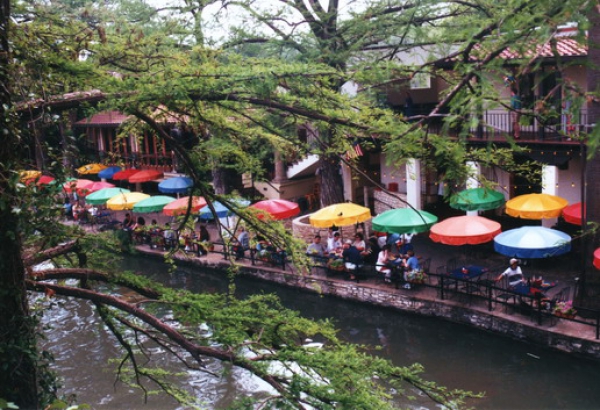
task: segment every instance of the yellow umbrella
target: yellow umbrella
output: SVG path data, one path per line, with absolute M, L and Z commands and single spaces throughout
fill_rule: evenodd
M 109 199 L 106 203 L 107 208 L 111 210 L 131 210 L 136 203 L 141 201 L 150 197 L 150 195 L 138 192 L 129 192 L 125 193 L 119 194 Z
M 313 227 L 326 228 L 330 227 L 334 225 L 339 227 L 352 225 L 369 220 L 371 217 L 370 209 L 358 205 L 353 203 L 341 203 L 337 204 L 334 204 L 321 209 L 309 216 L 309 222 Z
M 527 194 L 518 196 L 506 202 L 506 213 L 511 216 L 526 219 L 532 219 L 536 220 L 541 219 L 559 217 L 563 209 L 568 205 L 568 201 L 565 199 L 557 196 L 546 194 Z
M 107 166 L 102 164 L 95 163 L 91 163 L 78 168 L 77 171 L 80 174 L 97 174 L 104 169 L 108 167 Z
M 24 171 L 20 171 L 20 178 L 21 182 L 23 182 L 27 180 L 39 178 L 42 174 L 42 172 L 37 170 L 22 170 Z

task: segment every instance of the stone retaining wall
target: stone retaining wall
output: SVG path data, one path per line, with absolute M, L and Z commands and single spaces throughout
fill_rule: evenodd
M 314 235 L 318 234 L 322 237 L 325 244 L 328 234 L 328 228 L 316 228 L 310 225 L 308 222 L 309 215 L 305 215 L 297 218 L 292 221 L 292 228 L 293 236 L 304 240 L 308 243 L 312 242 Z M 357 229 L 353 224 L 352 226 L 340 227 L 338 228 L 343 239 L 353 238 Z M 363 231 L 362 225 L 364 225 L 365 232 L 365 239 L 366 241 L 371 230 L 371 222 L 369 221 L 359 225 L 358 231 Z

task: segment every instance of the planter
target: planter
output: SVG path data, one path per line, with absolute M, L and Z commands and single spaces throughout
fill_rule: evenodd
M 554 311 L 554 315 L 561 318 L 572 319 L 574 319 L 576 316 L 576 314 L 569 314 L 562 312 L 556 311 L 555 313 Z

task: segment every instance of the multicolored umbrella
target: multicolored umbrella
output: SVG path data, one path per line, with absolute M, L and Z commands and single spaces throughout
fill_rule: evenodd
M 91 163 L 77 168 L 77 172 L 80 174 L 85 175 L 97 174 L 104 169 L 108 167 L 107 166 L 102 164 L 96 163 Z
M 106 202 L 107 208 L 113 210 L 131 210 L 135 204 L 141 201 L 150 197 L 150 195 L 138 192 L 127 192 L 129 193 L 120 194 L 113 197 Z
M 190 197 L 186 196 L 178 199 L 170 203 L 164 207 L 162 211 L 164 215 L 174 216 L 181 215 L 185 214 L 187 209 Z M 207 204 L 204 198 L 197 196 L 193 196 L 192 199 L 191 209 L 190 213 L 196 213 Z
M 187 193 L 193 185 L 192 179 L 187 177 L 175 177 L 166 179 L 158 184 L 158 191 L 165 193 L 180 194 Z
M 481 188 L 473 188 L 464 190 L 451 196 L 450 201 L 450 207 L 457 209 L 466 211 L 489 210 L 495 209 L 501 206 L 506 202 L 503 194 L 497 191 L 479 187 Z
M 563 209 L 562 214 L 563 219 L 567 222 L 576 225 L 582 225 L 582 203 L 578 202 L 568 206 Z M 584 206 L 584 213 L 586 212 L 585 205 Z
M 116 196 L 121 194 L 130 193 L 130 190 L 122 188 L 114 187 L 116 188 L 105 188 L 97 191 L 86 196 L 85 201 L 90 204 L 98 205 L 102 205 L 106 203 L 110 199 Z
M 26 185 L 30 185 L 34 184 L 38 186 L 48 185 L 54 182 L 55 178 L 45 175 L 40 175 L 39 177 L 28 179 L 24 181 Z
M 93 184 L 94 182 L 95 181 L 84 179 L 76 179 L 74 180 L 65 182 L 63 185 L 63 189 L 68 193 L 78 192 L 78 191 L 87 187 Z
M 309 216 L 309 222 L 313 227 L 326 228 L 333 226 L 341 227 L 348 226 L 367 221 L 367 220 L 371 219 L 371 214 L 370 209 L 353 203 L 339 203 L 328 206 L 317 211 Z
M 42 172 L 37 170 L 24 170 L 19 172 L 21 182 L 25 182 L 27 180 L 34 179 L 39 177 L 42 176 Z
M 251 205 L 250 207 L 264 211 L 263 213 L 259 214 L 259 218 L 263 218 L 266 213 L 271 218 L 277 220 L 286 219 L 298 215 L 300 212 L 300 208 L 298 204 L 294 202 L 280 199 L 273 199 L 269 200 L 265 200 L 259 201 Z
M 111 179 L 114 175 L 116 173 L 122 170 L 122 168 L 118 166 L 111 166 L 102 170 L 98 173 L 98 177 L 102 179 Z
M 96 181 L 91 184 L 79 189 L 77 189 L 77 193 L 81 196 L 85 196 L 94 192 L 98 191 L 102 189 L 115 187 L 115 185 L 111 183 L 100 181 Z
M 130 169 L 125 169 L 117 172 L 113 174 L 112 179 L 115 180 L 127 180 L 132 176 L 141 171 L 142 170 L 129 168 Z
M 164 177 L 164 173 L 160 171 L 154 170 L 142 170 L 129 177 L 128 181 L 131 183 L 140 183 L 149 182 L 155 180 L 160 179 Z
M 373 230 L 381 232 L 396 233 L 400 234 L 426 232 L 439 220 L 436 216 L 428 212 L 419 210 L 415 210 L 411 208 L 398 208 L 383 212 L 383 213 L 373 218 L 372 225 Z
M 217 201 L 212 204 L 215 210 L 217 218 L 222 218 L 234 215 L 234 213 L 226 207 L 220 202 Z M 208 205 L 207 205 L 200 209 L 199 214 L 200 218 L 205 219 L 214 219 L 215 216 L 212 211 Z M 231 202 L 233 206 L 241 208 L 247 207 L 250 203 L 250 201 L 243 199 L 233 199 L 229 202 Z
M 433 225 L 430 230 L 430 238 L 435 242 L 450 245 L 473 245 L 482 244 L 490 241 L 501 232 L 501 227 L 500 223 L 494 221 L 483 217 L 477 216 L 464 215 L 464 216 L 451 217 Z
M 162 211 L 164 207 L 175 200 L 175 198 L 168 196 L 158 195 L 156 196 L 152 196 L 139 202 L 134 205 L 132 209 L 134 213 L 145 213 L 158 212 Z
M 506 231 L 499 234 L 494 238 L 494 247 L 495 251 L 505 256 L 530 259 L 531 258 L 544 258 L 561 255 L 567 253 L 571 250 L 571 237 L 566 233 L 556 230 L 540 226 L 525 226 L 519 228 Z
M 506 202 L 506 213 L 511 216 L 526 219 L 532 219 L 536 220 L 541 219 L 559 217 L 564 209 L 568 204 L 567 200 L 557 196 L 546 194 L 535 194 L 527 194 L 518 196 Z

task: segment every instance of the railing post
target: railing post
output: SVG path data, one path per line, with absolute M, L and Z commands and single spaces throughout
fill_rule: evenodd
M 488 300 L 488 311 L 492 311 L 493 310 L 492 303 L 492 286 L 490 283 L 486 283 L 486 287 Z
M 442 274 L 440 277 L 440 292 L 441 300 L 444 300 L 444 277 Z
M 596 312 L 596 338 L 597 340 L 600 339 L 600 312 Z

